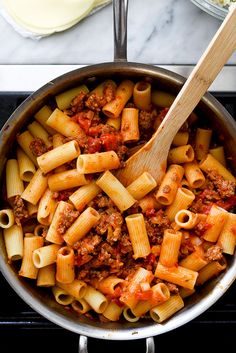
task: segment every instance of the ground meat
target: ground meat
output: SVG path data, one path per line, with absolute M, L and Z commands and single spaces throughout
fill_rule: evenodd
M 96 227 L 96 230 L 98 234 L 105 234 L 108 230 L 108 235 L 107 240 L 111 243 L 118 240 L 120 238 L 121 234 L 121 227 L 123 223 L 123 218 L 120 212 L 118 212 L 114 210 L 108 210 L 102 213 L 99 221 Z
M 153 122 L 156 115 L 156 111 L 155 110 L 150 112 L 145 111 L 141 110 L 139 113 L 139 126 L 141 130 L 149 130 L 152 126 L 153 128 Z
M 72 101 L 69 110 L 69 115 L 71 115 L 70 112 L 75 114 L 83 110 L 85 105 L 85 101 L 87 97 L 87 94 L 84 92 L 80 92 Z
M 179 257 L 182 258 L 187 256 L 195 250 L 195 246 L 192 240 L 192 237 L 187 233 L 185 234 L 184 232 L 182 239 L 180 248 L 179 253 Z
M 89 234 L 81 240 L 74 244 L 74 248 L 77 249 L 78 256 L 79 255 L 93 254 L 95 253 L 95 249 L 97 246 L 97 245 L 101 243 L 102 239 L 101 237 L 97 235 Z
M 211 246 L 211 247 L 207 249 L 205 256 L 207 260 L 212 261 L 216 261 L 221 260 L 223 256 L 222 253 L 222 249 L 221 247 L 217 245 L 215 245 Z
M 62 213 L 61 213 L 60 217 L 60 221 L 58 223 L 57 232 L 61 235 L 65 234 L 66 231 L 71 225 L 79 215 L 79 212 L 74 210 L 70 210 L 72 209 L 68 207 L 66 211 Z
M 142 266 L 133 259 L 131 255 L 125 262 L 125 266 L 122 266 L 118 272 L 116 273 L 117 277 L 124 279 L 132 277 L 133 275 L 140 266 Z
M 200 236 L 200 237 L 204 235 L 205 231 L 209 228 L 205 221 L 201 221 L 194 227 L 194 231 L 196 235 Z
M 100 112 L 102 108 L 107 102 L 105 97 L 103 96 L 99 96 L 96 94 L 91 94 L 88 98 L 85 103 L 86 107 L 87 107 L 93 111 Z
M 166 229 L 170 227 L 170 221 L 166 215 L 165 215 L 163 210 L 159 210 L 153 214 L 150 218 L 151 223 L 156 224 L 160 227 L 164 229 Z
M 201 198 L 197 197 L 196 197 L 191 206 L 189 209 L 191 211 L 195 213 L 201 213 L 208 214 L 212 205 L 212 202 L 206 201 Z
M 179 291 L 178 287 L 174 284 L 169 282 L 165 282 L 166 285 L 171 293 L 176 294 L 178 294 Z
M 119 243 L 118 248 L 119 246 L 119 251 L 122 255 L 126 255 L 126 254 L 134 252 L 133 251 L 133 250 L 129 235 L 125 233 L 122 233 Z
M 110 197 L 104 196 L 102 193 L 98 195 L 95 201 L 98 208 L 103 208 L 108 207 L 106 208 L 112 207 L 114 206 L 114 202 L 109 198 Z
M 23 200 L 20 196 L 21 195 L 17 195 L 14 197 L 13 204 L 13 210 L 16 224 L 20 226 L 22 221 L 28 218 L 29 215 Z
M 109 243 L 104 242 L 101 247 L 100 250 L 100 251 L 96 257 L 97 258 L 94 258 L 91 265 L 95 268 L 105 266 L 111 266 L 111 265 L 114 260 L 115 259 L 112 259 L 116 257 L 116 253 L 113 247 L 108 244 Z
M 227 180 L 226 180 L 214 170 L 207 170 L 207 175 L 214 185 L 221 198 L 228 198 L 234 195 L 235 193 L 235 182 Z
M 93 117 L 94 119 L 94 112 L 90 110 L 83 110 L 85 111 L 81 111 L 71 117 L 72 120 L 79 124 L 81 128 L 85 131 L 86 135 L 88 133 L 90 126 L 91 128 Z
M 68 201 L 69 197 L 71 196 L 74 191 L 75 190 L 65 190 L 61 191 L 53 192 L 52 198 L 57 200 L 58 201 Z
M 39 138 L 34 138 L 34 140 L 30 143 L 29 147 L 34 156 L 38 156 L 36 157 L 40 156 L 48 151 L 47 147 L 43 140 Z
M 119 145 L 116 151 L 117 154 L 121 162 L 123 162 L 126 158 L 128 150 L 128 149 L 129 148 L 124 145 Z M 119 166 L 122 167 L 122 164 Z
M 147 232 L 151 245 L 155 245 L 163 243 L 162 242 L 164 230 L 170 228 L 170 222 L 167 216 L 165 215 L 163 209 L 158 211 L 150 214 L 150 217 L 145 217 L 145 221 Z
M 114 101 L 116 89 L 115 86 L 109 83 L 107 83 L 104 88 L 103 94 L 105 98 L 107 103 L 111 102 L 113 99 Z

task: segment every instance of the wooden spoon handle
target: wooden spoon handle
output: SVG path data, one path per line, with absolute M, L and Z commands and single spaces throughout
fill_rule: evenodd
M 200 100 L 230 57 L 236 48 L 236 7 L 234 5 L 218 30 L 204 53 L 187 80 L 173 103 L 166 116 L 159 128 L 156 134 L 166 130 L 165 126 L 168 127 L 167 141 L 171 140 L 183 124 L 199 102 Z

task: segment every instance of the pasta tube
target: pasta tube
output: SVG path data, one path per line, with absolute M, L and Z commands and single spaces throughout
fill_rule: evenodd
M 36 156 L 35 156 L 30 148 L 31 143 L 34 141 L 34 138 L 29 131 L 24 131 L 24 132 L 16 136 L 17 140 L 18 143 L 22 149 L 34 164 L 37 168 L 38 166 Z
M 230 213 L 229 213 L 226 221 L 218 239 L 218 240 L 217 244 L 222 248 L 223 253 L 226 253 L 232 255 L 234 254 L 234 252 L 236 244 L 236 214 Z
M 180 266 L 167 267 L 162 265 L 160 261 L 159 261 L 155 271 L 155 276 L 163 280 L 176 284 L 185 288 L 193 289 L 197 280 L 198 272 L 189 269 L 184 267 Z
M 213 148 L 209 150 L 210 154 L 220 163 L 225 167 L 226 167 L 226 160 L 224 151 L 224 147 L 223 146 L 219 146 L 214 148 Z
M 157 90 L 153 90 L 151 96 L 151 102 L 155 105 L 163 108 L 170 107 L 175 99 L 175 96 L 169 93 L 162 91 Z
M 153 320 L 158 323 L 162 322 L 184 307 L 184 303 L 183 300 L 180 295 L 175 294 L 177 295 L 172 295 L 167 301 L 155 307 L 150 310 L 150 315 Z
M 91 309 L 90 305 L 82 298 L 80 299 L 74 300 L 71 305 L 73 309 L 76 312 L 80 314 L 83 314 L 87 312 Z
M 11 159 L 7 161 L 6 166 L 6 186 L 7 198 L 10 199 L 18 195 L 22 194 L 24 190 L 24 186 L 23 182 L 20 177 L 19 170 L 18 162 L 14 159 Z
M 208 154 L 205 159 L 204 159 L 200 162 L 199 166 L 202 170 L 206 172 L 209 170 L 213 170 L 215 171 L 225 179 L 231 181 L 235 181 L 235 177 L 231 174 L 229 170 L 224 167 L 221 163 L 210 154 Z
M 204 252 L 203 251 L 199 246 L 195 251 L 190 254 L 179 262 L 180 265 L 194 271 L 198 271 L 208 264 L 208 262 L 204 256 Z
M 4 210 L 0 210 L 0 227 L 3 228 L 9 228 L 13 226 L 15 221 L 14 214 L 12 209 L 2 209 Z
M 175 136 L 172 142 L 172 145 L 178 147 L 176 146 L 180 146 L 187 145 L 189 137 L 189 132 L 185 131 L 179 131 Z
M 138 117 L 139 113 L 138 109 L 134 108 L 124 108 L 122 112 L 121 123 L 121 131 L 122 137 L 124 142 L 133 142 L 138 141 L 140 137 Z
M 105 152 L 90 154 L 83 154 L 78 157 L 77 162 L 77 169 L 79 173 L 84 174 L 88 174 L 93 173 L 102 172 L 106 170 L 115 169 L 119 168 L 120 164 L 120 162 L 119 158 L 115 152 L 113 151 L 109 151 Z
M 166 284 L 162 283 L 158 283 L 151 288 L 152 295 L 150 300 L 142 300 L 138 302 L 138 303 L 133 310 L 132 308 L 132 313 L 137 317 L 139 317 L 143 315 L 148 312 L 151 308 L 164 302 L 170 298 L 170 292 Z
M 75 298 L 77 300 L 79 300 L 84 297 L 84 296 L 86 292 L 87 284 L 83 281 L 76 279 L 73 282 L 69 283 L 62 283 L 57 282 L 57 286 L 64 290 L 69 294 Z
M 228 217 L 228 212 L 222 208 L 217 206 L 213 204 L 208 215 L 206 220 L 207 228 L 203 235 L 203 239 L 204 239 L 211 242 L 216 242 L 226 221 Z
M 198 215 L 188 210 L 183 209 L 179 211 L 178 211 L 175 216 L 175 223 L 181 228 L 188 229 L 192 229 L 199 221 Z
M 72 194 L 69 198 L 69 199 L 73 204 L 77 210 L 82 211 L 86 205 L 96 197 L 101 191 L 100 187 L 98 185 L 97 186 L 95 181 L 93 181 L 88 184 L 83 186 L 82 186 Z
M 108 276 L 108 277 L 98 282 L 94 287 L 100 291 L 104 294 L 106 294 L 114 296 L 115 294 L 116 288 L 118 288 L 124 281 L 124 280 L 115 276 Z
M 135 106 L 139 109 L 144 110 L 150 110 L 151 106 L 151 84 L 148 82 L 144 81 L 140 81 L 136 83 L 133 90 L 133 98 Z
M 105 310 L 106 311 L 103 311 L 102 315 L 108 319 L 108 320 L 113 321 L 118 321 L 123 311 L 123 307 L 119 306 L 114 302 L 110 301 L 112 302 L 109 302 Z
M 50 148 L 52 145 L 52 143 L 49 138 L 50 137 L 48 133 L 38 122 L 35 121 L 33 122 L 27 126 L 28 129 L 34 138 L 40 138 L 45 144 L 47 148 Z
M 205 177 L 200 168 L 198 164 L 199 163 L 192 161 L 194 162 L 187 163 L 183 165 L 184 169 L 185 176 L 188 182 L 190 187 L 195 189 L 196 188 L 200 188 L 205 182 Z
M 64 220 L 65 215 L 73 210 L 73 206 L 67 202 L 61 201 L 58 204 L 54 214 L 46 236 L 46 240 L 56 244 L 62 244 L 64 240 L 63 239 L 60 229 L 60 224 L 63 223 L 63 218 Z
M 52 264 L 56 262 L 57 254 L 60 247 L 60 245 L 54 244 L 50 244 L 52 245 L 47 245 L 39 248 L 33 251 L 33 262 L 35 267 L 37 268 L 41 268 L 48 265 Z
M 51 190 L 47 189 L 46 189 L 39 202 L 37 214 L 37 219 L 40 224 L 46 225 L 50 225 L 52 221 L 55 210 L 57 205 L 57 201 L 53 198 L 53 193 Z
M 21 180 L 26 181 L 24 182 L 29 182 L 32 178 L 36 171 L 35 165 L 34 164 L 31 160 L 25 153 L 21 148 L 17 148 L 17 158 L 19 169 L 19 173 Z
M 73 296 L 69 295 L 66 291 L 61 288 L 57 286 L 53 286 L 52 289 L 52 291 L 56 301 L 60 304 L 63 305 L 68 305 L 72 303 L 74 299 Z
M 17 260 L 22 259 L 24 251 L 23 240 L 23 231 L 21 226 L 16 225 L 12 225 L 12 226 L 3 230 L 4 239 L 7 253 L 7 258 L 8 256 L 9 261 L 13 261 Z
M 144 213 L 149 209 L 159 209 L 163 206 L 159 203 L 158 203 L 154 195 L 152 194 L 148 194 L 138 202 L 139 205 Z
M 181 164 L 189 162 L 192 162 L 194 159 L 194 151 L 191 145 L 183 145 L 185 146 L 181 146 L 170 149 L 168 156 L 168 163 L 170 164 L 174 163 L 175 164 Z
M 133 93 L 134 84 L 132 81 L 128 80 L 123 80 L 117 88 L 114 100 L 106 104 L 103 108 L 103 112 L 106 116 L 114 118 L 118 118 L 123 109 L 128 101 L 131 97 Z
M 197 160 L 201 160 L 206 157 L 206 156 L 208 153 L 212 135 L 212 130 L 210 129 L 205 129 L 197 128 L 195 143 L 195 151 Z
M 129 307 L 125 307 L 123 310 L 123 315 L 126 321 L 131 322 L 137 322 L 140 318 L 141 317 L 136 317 L 133 313 L 131 309 Z
M 46 175 L 45 177 L 40 169 L 38 169 L 34 175 L 30 182 L 25 189 L 21 196 L 22 198 L 23 199 L 29 202 L 34 205 L 36 205 L 44 193 L 47 187 L 47 181 L 48 179 Z
M 196 285 L 201 285 L 203 284 L 210 279 L 216 276 L 221 272 L 224 271 L 227 265 L 225 258 L 221 259 L 223 260 L 217 261 L 213 261 L 209 263 L 200 270 L 199 273 L 197 280 Z
M 182 166 L 177 165 L 173 164 L 174 165 L 170 165 L 167 171 L 155 196 L 158 202 L 163 205 L 170 205 L 173 201 L 176 195 L 176 194 L 184 173 L 184 170 Z
M 126 189 L 136 200 L 140 200 L 152 190 L 156 187 L 157 184 L 154 178 L 148 172 L 144 172 L 144 173 L 129 185 Z
M 52 113 L 48 119 L 47 121 L 47 125 L 63 135 L 63 136 L 75 138 L 80 138 L 78 137 L 84 138 L 85 134 L 83 130 L 80 126 L 80 125 L 73 121 L 72 119 L 57 108 L 52 112 Z
M 75 258 L 74 250 L 73 249 L 66 246 L 61 248 L 60 248 L 57 254 L 56 265 L 56 278 L 57 282 L 66 283 L 70 283 L 74 281 L 75 277 L 75 272 L 74 268 Z
M 106 298 L 103 294 L 92 287 L 91 286 L 87 286 L 86 291 L 84 297 L 83 297 L 86 301 L 92 308 L 95 312 L 99 313 L 103 313 L 106 309 L 108 305 L 108 302 Z
M 171 229 L 168 229 L 164 231 L 164 235 L 163 240 L 161 245 L 161 249 L 159 261 L 165 266 L 170 267 L 176 266 L 177 262 L 178 264 L 178 259 L 179 251 L 182 239 L 182 233 L 178 231 L 175 231 Z
M 35 115 L 34 117 L 43 127 L 50 135 L 52 135 L 56 133 L 56 131 L 48 126 L 47 124 L 47 120 L 52 113 L 52 112 L 51 108 L 47 105 L 44 105 Z
M 80 85 L 80 86 L 70 89 L 55 96 L 55 98 L 58 108 L 61 110 L 67 109 L 70 105 L 72 100 L 78 95 L 82 92 L 87 93 L 89 92 L 88 88 L 84 85 Z
M 96 183 L 112 200 L 120 210 L 122 212 L 131 207 L 136 201 L 132 196 L 120 182 L 111 172 L 107 171 L 96 181 Z
M 79 173 L 76 169 L 70 169 L 72 170 L 68 170 L 53 174 L 48 177 L 48 185 L 50 190 L 53 191 L 60 191 L 76 187 L 83 185 L 88 184 L 88 182 L 84 175 Z
M 53 264 L 46 266 L 39 269 L 37 279 L 37 286 L 42 287 L 51 287 L 55 286 L 56 281 L 55 278 L 55 268 L 54 264 Z
M 43 173 L 47 173 L 56 168 L 66 163 L 71 161 L 76 158 L 80 154 L 80 150 L 79 146 L 77 142 L 73 140 L 64 144 L 45 153 L 38 157 L 37 160 L 39 166 Z
M 70 227 L 66 232 L 64 236 L 64 239 L 66 243 L 72 246 L 73 245 L 79 240 L 83 237 L 89 232 L 91 228 L 95 226 L 100 218 L 100 216 L 98 212 L 93 208 L 92 207 L 88 207 L 76 220 Z
M 145 257 L 151 252 L 149 240 L 147 233 L 143 215 L 141 213 L 139 214 L 133 214 L 126 217 L 125 219 L 127 226 L 132 246 L 134 254 L 133 256 L 135 260 L 136 259 L 141 257 Z
M 181 187 L 182 188 L 178 188 L 175 199 L 171 205 L 167 207 L 165 213 L 170 220 L 174 222 L 175 216 L 179 210 L 180 211 L 182 209 L 187 209 L 191 204 L 195 198 L 195 196 L 192 191 L 189 190 L 185 188 Z
M 36 236 L 32 235 L 33 236 L 25 236 L 24 239 L 24 251 L 23 258 L 19 274 L 21 276 L 33 279 L 36 279 L 37 277 L 38 272 L 38 268 L 34 266 L 33 257 L 33 252 L 37 249 L 43 246 L 44 241 L 43 237 Z

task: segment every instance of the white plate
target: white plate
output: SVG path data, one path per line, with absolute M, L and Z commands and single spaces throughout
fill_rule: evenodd
M 191 0 L 192 2 L 193 3 L 206 12 L 211 15 L 219 19 L 223 20 L 226 16 L 228 12 L 228 11 L 227 7 L 223 7 L 217 4 L 210 0 Z

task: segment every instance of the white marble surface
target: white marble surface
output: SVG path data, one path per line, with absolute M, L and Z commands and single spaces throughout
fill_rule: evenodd
M 203 12 L 188 0 L 130 0 L 128 22 L 128 61 L 156 64 L 195 64 L 221 23 L 221 21 Z M 37 41 L 22 37 L 0 16 L 0 64 L 85 64 L 96 63 L 113 60 L 113 31 L 112 6 L 109 5 L 68 30 Z M 229 63 L 236 64 L 236 54 L 231 57 Z

